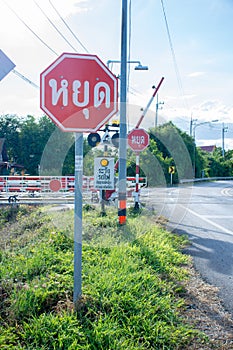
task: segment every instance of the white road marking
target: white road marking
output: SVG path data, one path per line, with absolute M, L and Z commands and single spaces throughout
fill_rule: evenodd
M 205 218 L 211 218 L 216 219 L 214 218 L 219 219 L 232 219 L 233 217 L 233 215 L 205 215 Z
M 229 230 L 222 226 L 216 223 L 215 223 L 211 220 L 210 220 L 205 216 L 201 215 L 190 209 L 182 205 L 180 205 L 183 209 L 187 211 L 193 215 L 204 221 L 220 230 L 225 233 L 233 235 L 233 231 Z
M 221 193 L 223 196 L 232 197 L 233 196 L 232 191 L 233 190 L 232 187 L 228 188 L 230 187 L 223 189 L 221 192 Z

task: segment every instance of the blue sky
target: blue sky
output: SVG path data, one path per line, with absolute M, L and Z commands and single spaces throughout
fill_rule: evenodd
M 139 60 L 150 68 L 147 72 L 134 71 L 134 64 L 129 64 L 129 88 L 128 101 L 133 107 L 129 117 L 130 127 L 135 125 L 141 113 L 140 108 L 145 108 L 153 92 L 152 85 L 157 85 L 163 75 L 165 79 L 159 92 L 159 101 L 164 102 L 159 113 L 159 123 L 171 120 L 180 128 L 189 132 L 191 118 L 198 119 L 197 123 L 207 122 L 216 119 L 220 120 L 211 127 L 207 124 L 196 128 L 197 144 L 216 144 L 221 147 L 221 132 L 223 124 L 229 128 L 224 137 L 226 148 L 233 148 L 233 100 L 232 96 L 233 78 L 233 51 L 232 47 L 233 17 L 233 2 L 229 0 L 163 0 L 175 61 L 170 45 L 161 0 L 131 0 L 131 7 L 129 23 L 129 60 Z M 11 7 L 22 20 L 59 55 L 63 52 L 74 52 L 51 25 L 33 0 L 0 0 L 0 47 L 16 65 L 16 70 L 39 86 L 39 74 L 58 57 L 39 41 L 17 17 L 7 5 Z M 109 60 L 120 60 L 121 19 L 121 0 L 50 0 L 85 47 L 89 53 L 98 55 L 105 63 Z M 13 113 L 23 116 L 29 114 L 36 116 L 44 115 L 39 107 L 39 91 L 14 74 L 11 73 L 0 82 L 0 114 Z M 49 0 L 35 1 L 80 54 L 86 52 L 70 33 L 59 18 L 51 6 Z M 156 100 L 154 101 L 141 126 L 147 128 L 154 126 Z M 119 64 L 115 63 L 110 67 L 115 74 L 119 74 Z

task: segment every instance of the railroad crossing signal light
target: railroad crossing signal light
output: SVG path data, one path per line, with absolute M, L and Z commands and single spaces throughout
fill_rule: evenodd
M 99 134 L 97 133 L 90 133 L 87 138 L 88 143 L 91 147 L 95 147 L 96 146 L 101 142 L 101 138 Z
M 170 166 L 169 168 L 169 172 L 170 174 L 174 174 L 175 172 L 175 166 Z
M 112 125 L 114 127 L 119 127 L 120 125 L 120 124 L 119 120 L 112 120 L 111 126 Z
M 117 132 L 112 136 L 111 141 L 114 147 L 118 148 L 119 146 L 119 132 Z
M 102 158 L 100 162 L 101 166 L 105 167 L 108 166 L 109 162 L 108 159 L 104 158 L 103 159 Z

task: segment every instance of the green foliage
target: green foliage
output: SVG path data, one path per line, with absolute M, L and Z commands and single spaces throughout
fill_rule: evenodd
M 28 174 L 33 175 L 38 175 L 39 169 L 38 165 L 41 165 L 41 171 L 43 175 L 51 175 L 74 174 L 74 141 L 72 133 L 62 133 L 48 117 L 44 116 L 37 120 L 32 116 L 28 116 L 24 118 L 20 118 L 14 115 L 2 115 L 0 118 L 0 137 L 6 138 L 6 147 L 10 162 L 16 162 L 24 166 Z
M 232 150 L 225 152 L 225 157 L 222 157 L 222 150 L 218 147 L 212 155 L 197 148 L 192 137 L 175 126 L 171 121 L 156 128 L 150 129 L 150 144 L 149 148 L 140 154 L 140 176 L 147 176 L 149 185 L 154 186 L 165 185 L 170 182 L 169 166 L 175 165 L 177 171 L 173 176 L 173 183 L 178 183 L 181 178 L 193 178 L 193 170 L 195 167 L 195 177 L 201 177 L 204 171 L 205 177 L 216 176 L 232 176 L 233 171 L 232 166 Z M 2 115 L 0 118 L 0 137 L 6 139 L 6 147 L 8 155 L 10 161 L 24 165 L 28 174 L 33 175 L 38 175 L 39 169 L 41 175 L 74 175 L 74 138 L 72 133 L 64 133 L 59 130 L 50 119 L 44 116 L 38 120 L 29 115 L 23 119 L 15 115 Z M 83 145 L 84 155 L 84 174 L 92 177 L 94 169 L 94 158 L 103 155 L 103 150 L 97 148 L 91 148 L 85 138 Z M 127 173 L 130 177 L 135 175 L 135 153 L 128 149 L 127 166 Z M 112 147 L 108 147 L 108 154 L 117 158 L 117 150 Z
M 221 148 L 216 148 L 213 154 L 208 153 L 203 151 L 195 145 L 194 139 L 186 133 L 177 128 L 171 121 L 156 128 L 150 129 L 150 143 L 149 152 L 142 152 L 141 163 L 141 167 L 148 178 L 148 182 L 150 186 L 163 185 L 170 182 L 170 175 L 168 171 L 169 166 L 173 165 L 176 167 L 176 171 L 173 177 L 173 183 L 178 183 L 181 178 L 193 178 L 193 169 L 195 169 L 195 177 L 199 178 L 204 176 L 207 177 L 223 177 L 232 176 L 233 172 L 232 161 L 233 150 L 226 151 L 223 158 Z
M 232 164 L 233 156 L 233 152 L 232 150 L 226 151 L 224 157 L 223 157 L 221 148 L 216 148 L 213 153 L 201 152 L 206 164 L 205 171 L 207 177 L 228 177 L 233 176 L 233 168 Z
M 41 175 L 59 175 L 57 176 L 68 174 L 73 174 L 74 168 L 74 143 L 75 141 L 73 133 L 63 133 L 60 129 L 56 127 L 50 136 L 46 143 L 43 144 L 43 152 L 40 163 L 40 171 Z
M 51 349 L 67 349 L 72 350 L 85 349 L 83 350 L 90 348 L 85 346 L 85 338 L 84 333 L 77 320 L 74 314 L 66 314 L 56 315 L 49 313 L 51 314 L 43 314 L 38 317 L 33 317 L 30 321 L 30 323 L 24 323 L 23 331 L 21 335 L 22 340 L 27 350 L 42 349 L 46 350 Z
M 22 120 L 18 117 L 15 115 L 3 115 L 1 116 L 0 117 L 0 138 L 5 138 L 6 142 L 8 156 L 9 160 L 14 161 L 15 161 L 19 158 L 20 154 L 19 141 L 20 135 L 20 131 Z
M 152 156 L 148 163 L 147 167 L 149 171 L 149 175 L 148 179 L 149 185 L 152 180 L 153 185 L 159 184 L 160 186 L 170 182 L 169 166 L 173 165 L 176 167 L 176 171 L 173 177 L 173 183 L 178 183 L 181 178 L 192 178 L 193 174 L 193 168 L 192 164 L 193 158 L 193 143 L 192 138 L 180 130 L 171 122 L 170 122 L 150 130 L 150 146 L 149 150 Z M 144 163 L 147 159 L 143 159 Z
M 188 262 L 188 258 L 179 252 L 186 242 L 185 238 L 170 233 L 155 226 L 146 212 L 142 212 L 140 216 L 131 216 L 123 228 L 118 228 L 115 209 L 109 208 L 105 217 L 101 217 L 98 210 L 84 210 L 83 273 L 83 293 L 78 303 L 77 312 L 74 312 L 72 303 L 73 277 L 73 243 L 66 232 L 53 225 L 56 217 L 46 215 L 45 211 L 26 212 L 23 217 L 12 247 L 2 250 L 2 260 L 0 264 L 1 282 L 0 323 L 0 349 L 75 349 L 106 349 L 113 350 L 130 349 L 184 349 L 192 339 L 199 337 L 197 332 L 182 322 L 179 311 L 184 301 L 179 297 L 180 281 L 187 277 L 185 266 Z M 68 220 L 66 213 L 60 212 L 59 216 Z M 22 228 L 27 226 L 27 241 Z M 40 219 L 38 224 L 33 223 L 36 216 Z M 27 222 L 32 222 L 31 227 Z

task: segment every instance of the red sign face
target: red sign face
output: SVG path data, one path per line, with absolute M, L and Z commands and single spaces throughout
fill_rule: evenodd
M 118 82 L 116 77 L 103 63 L 97 56 L 71 53 L 63 53 L 60 57 L 53 62 L 50 66 L 41 73 L 40 78 L 41 82 L 40 87 L 40 107 L 63 131 L 80 132 L 95 132 L 113 116 L 118 110 L 117 102 L 118 94 Z
M 136 128 L 136 129 L 131 130 L 128 135 L 128 144 L 130 148 L 134 151 L 138 152 L 142 151 L 148 147 L 149 143 L 149 135 L 144 129 L 140 129 Z

